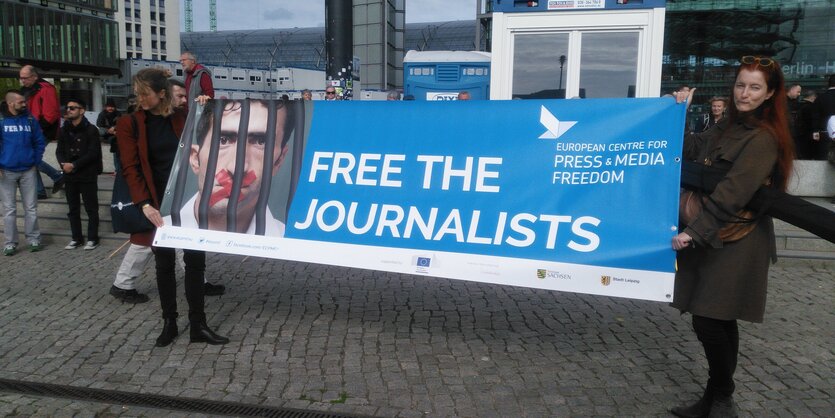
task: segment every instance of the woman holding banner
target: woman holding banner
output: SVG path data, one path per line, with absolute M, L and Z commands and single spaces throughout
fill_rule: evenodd
M 159 211 L 161 200 L 177 153 L 180 137 L 184 129 L 186 115 L 183 110 L 175 109 L 171 92 L 168 87 L 166 70 L 149 68 L 139 71 L 133 78 L 133 87 L 137 97 L 139 110 L 118 120 L 116 132 L 124 176 L 129 187 L 132 200 L 156 228 L 163 226 L 163 221 Z M 185 292 L 189 307 L 190 341 L 214 344 L 225 344 L 230 340 L 215 333 L 207 326 L 204 308 L 204 289 L 205 253 L 201 251 L 184 250 L 185 276 Z M 178 334 L 176 297 L 175 252 L 173 248 L 153 247 L 156 267 L 156 277 L 164 322 L 162 332 L 156 340 L 157 348 L 170 345 Z M 151 246 L 155 230 L 131 234 L 131 243 L 146 246 Z
M 785 191 L 794 155 L 792 138 L 788 130 L 786 94 L 783 75 L 778 63 L 769 57 L 745 56 L 740 61 L 732 91 L 728 117 L 718 122 L 714 128 L 702 133 L 687 135 L 684 142 L 683 159 L 726 169 L 727 173 L 711 193 L 683 192 L 680 214 L 681 232 L 672 239 L 672 246 L 678 253 L 674 300 L 672 306 L 692 314 L 693 329 L 703 346 L 709 369 L 709 377 L 704 394 L 696 404 L 673 408 L 671 412 L 679 417 L 736 417 L 737 409 L 732 397 L 735 387 L 733 376 L 737 365 L 739 338 L 737 320 L 763 322 L 769 264 L 776 259 L 775 241 L 771 217 L 743 210 L 756 191 L 764 185 Z M 678 102 L 692 98 L 692 91 L 688 94 L 675 94 Z

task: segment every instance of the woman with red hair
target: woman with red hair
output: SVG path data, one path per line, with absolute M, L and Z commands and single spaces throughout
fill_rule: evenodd
M 792 138 L 788 129 L 786 96 L 783 74 L 778 63 L 771 58 L 759 56 L 744 56 L 740 61 L 732 91 L 728 118 L 721 119 L 714 128 L 702 133 L 685 136 L 683 159 L 724 169 L 728 172 L 713 191 L 696 197 L 695 209 L 680 211 L 681 232 L 672 239 L 672 247 L 678 252 L 673 307 L 692 314 L 693 328 L 703 347 L 709 368 L 709 377 L 704 394 L 695 404 L 673 408 L 671 412 L 680 417 L 737 417 L 737 409 L 732 397 L 735 387 L 733 377 L 737 364 L 739 337 L 737 321 L 762 322 L 765 306 L 769 263 L 777 259 L 773 226 L 771 217 L 743 210 L 759 187 L 765 185 L 785 191 L 794 156 Z M 691 94 L 676 94 L 677 101 L 690 100 Z

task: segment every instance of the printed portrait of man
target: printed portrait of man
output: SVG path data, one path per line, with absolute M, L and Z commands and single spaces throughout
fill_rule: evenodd
M 188 165 L 196 177 L 197 191 L 181 206 L 179 226 L 250 234 L 257 234 L 258 214 L 262 212 L 263 236 L 283 237 L 285 224 L 275 217 L 267 204 L 271 188 L 265 187 L 279 171 L 287 156 L 292 128 L 290 124 L 290 110 L 280 102 L 276 102 L 274 135 L 269 139 L 269 102 L 249 99 L 245 138 L 241 138 L 241 119 L 245 114 L 246 101 L 212 101 L 206 105 L 198 122 L 197 130 L 189 152 Z M 223 106 L 218 133 L 214 119 L 217 115 L 216 106 Z M 239 190 L 236 194 L 236 179 L 239 184 Z M 164 222 L 171 224 L 169 215 Z M 239 162 L 244 166 L 238 171 Z M 229 209 L 232 205 L 236 206 L 234 211 Z M 244 139 L 244 146 L 238 143 Z M 269 148 L 273 152 L 268 156 Z

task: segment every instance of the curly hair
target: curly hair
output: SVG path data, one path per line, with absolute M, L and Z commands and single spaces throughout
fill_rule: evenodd
M 168 80 L 170 74 L 170 70 L 159 68 L 146 68 L 139 71 L 132 79 L 134 89 L 138 95 L 158 94 L 164 91 L 164 95 L 160 100 L 159 108 L 163 116 L 168 116 L 174 113 L 173 101 L 173 97 L 169 87 Z

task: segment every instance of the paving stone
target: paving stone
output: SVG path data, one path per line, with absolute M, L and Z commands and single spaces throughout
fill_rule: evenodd
M 105 242 L 101 251 L 74 254 L 70 259 L 54 244 L 41 253 L 23 253 L 0 260 L 0 375 L 6 378 L 154 394 L 193 397 L 385 417 L 630 416 L 667 416 L 669 406 L 693 401 L 702 393 L 707 374 L 705 360 L 688 318 L 663 304 L 282 261 L 209 254 L 207 277 L 228 287 L 226 295 L 205 299 L 209 324 L 232 341 L 223 347 L 188 343 L 185 301 L 179 284 L 181 334 L 169 348 L 152 347 L 161 326 L 160 309 L 150 268 L 139 282 L 140 290 L 153 296 L 148 304 L 126 305 L 105 294 L 122 255 L 106 258 L 116 245 Z M 831 271 L 813 264 L 807 265 L 772 266 L 765 324 L 740 323 L 741 338 L 736 397 L 744 416 L 828 416 L 835 408 L 835 313 Z M 200 416 L 187 413 L 0 393 L 0 416 Z M 62 286 L 54 286 L 57 271 L 61 271 Z

